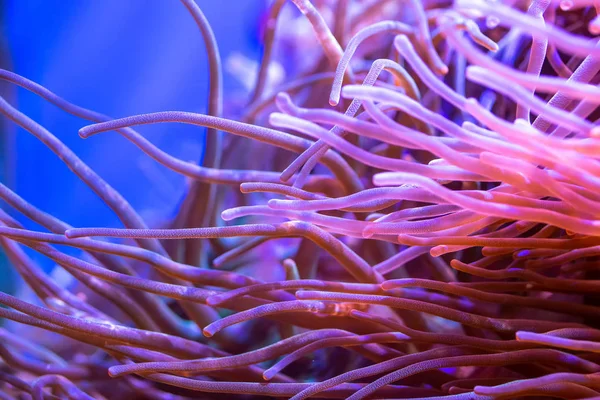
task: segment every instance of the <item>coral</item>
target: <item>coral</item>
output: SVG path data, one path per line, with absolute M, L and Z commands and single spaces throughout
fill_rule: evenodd
M 46 230 L 28 231 L 7 212 L 0 212 L 0 243 L 14 267 L 38 299 L 31 301 L 0 293 L 0 317 L 29 327 L 16 330 L 13 323 L 0 330 L 0 397 L 45 399 L 196 398 L 429 398 L 433 399 L 600 398 L 600 315 L 598 270 L 600 251 L 600 127 L 597 122 L 600 99 L 600 48 L 595 37 L 600 31 L 599 3 L 591 0 L 422 1 L 274 0 L 264 25 L 264 50 L 246 107 L 239 113 L 224 113 L 220 54 L 209 24 L 194 0 L 181 0 L 198 27 L 209 56 L 210 84 L 207 115 L 178 111 L 165 111 L 114 119 L 73 104 L 28 79 L 2 70 L 0 78 L 34 93 L 67 112 L 88 121 L 78 134 L 93 147 L 94 135 L 119 133 L 155 161 L 193 180 L 176 217 L 167 226 L 150 227 L 119 194 L 53 134 L 2 99 L 0 113 L 42 141 L 115 212 L 124 228 L 74 227 L 35 207 L 5 186 L 0 186 L 0 199 Z M 201 165 L 179 159 L 159 149 L 133 128 L 166 122 L 207 127 L 206 154 Z M 78 282 L 65 288 L 30 259 L 24 246 L 47 257 Z M 79 249 L 77 257 L 64 251 L 65 246 Z

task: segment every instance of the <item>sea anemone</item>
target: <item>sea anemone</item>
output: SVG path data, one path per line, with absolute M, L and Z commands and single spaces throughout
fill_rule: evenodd
M 600 94 L 600 3 L 595 0 L 481 0 L 431 1 L 273 0 L 263 25 L 263 54 L 254 76 L 250 68 L 239 68 L 240 79 L 253 89 L 244 107 L 233 107 L 223 116 L 222 66 L 217 44 L 206 17 L 194 0 L 180 0 L 200 30 L 209 58 L 210 86 L 207 115 L 170 110 L 115 119 L 71 103 L 25 77 L 2 69 L 0 77 L 89 122 L 78 133 L 92 147 L 95 135 L 122 135 L 155 161 L 193 181 L 176 217 L 151 229 L 125 199 L 48 130 L 0 98 L 0 114 L 38 138 L 111 208 L 125 228 L 75 227 L 39 209 L 2 184 L 0 196 L 11 210 L 0 211 L 0 243 L 14 268 L 37 297 L 25 299 L 0 292 L 0 318 L 13 321 L 0 331 L 0 398 L 130 399 L 237 398 L 422 398 L 435 399 L 600 398 L 600 306 L 599 302 L 600 210 L 600 127 L 597 123 Z M 133 128 L 167 122 L 208 128 L 202 164 L 181 160 L 159 149 Z M 46 256 L 77 282 L 65 288 L 32 260 L 30 250 Z M 12 215 L 21 213 L 46 230 L 27 230 Z

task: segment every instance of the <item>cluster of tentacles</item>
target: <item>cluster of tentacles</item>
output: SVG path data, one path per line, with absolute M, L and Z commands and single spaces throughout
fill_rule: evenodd
M 0 317 L 12 321 L 0 333 L 0 399 L 235 398 L 441 398 L 445 399 L 600 398 L 600 126 L 596 122 L 600 100 L 600 47 L 594 36 L 600 32 L 600 4 L 597 0 L 428 1 L 274 0 L 264 27 L 264 51 L 253 91 L 243 115 L 222 118 L 221 66 L 217 44 L 199 7 L 191 0 L 181 0 L 197 23 L 211 60 L 208 115 L 171 111 L 114 119 L 77 106 L 21 76 L 0 70 L 1 77 L 92 123 L 78 131 L 82 138 L 114 130 L 162 165 L 190 178 L 193 183 L 176 219 L 165 229 L 149 229 L 128 202 L 51 133 L 1 99 L 0 113 L 42 141 L 114 211 L 126 229 L 74 227 L 40 210 L 0 184 L 0 198 L 11 207 L 0 213 L 0 245 L 37 300 L 27 301 L 0 292 Z M 170 122 L 207 127 L 206 152 L 201 165 L 180 160 L 158 149 L 131 127 Z M 65 288 L 30 259 L 24 246 L 50 258 L 76 282 Z M 44 227 L 46 231 L 25 230 L 13 216 L 17 211 Z M 64 245 L 81 250 L 78 257 L 64 253 Z M 277 83 L 275 70 L 284 71 L 284 83 Z

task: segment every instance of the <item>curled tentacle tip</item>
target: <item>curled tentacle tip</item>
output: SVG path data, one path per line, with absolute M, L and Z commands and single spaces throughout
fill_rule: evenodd
M 477 128 L 477 125 L 472 122 L 468 121 L 464 121 L 461 125 L 461 127 L 465 129 L 470 130 Z M 468 68 L 470 68 L 469 66 Z
M 403 34 L 399 34 L 401 35 L 397 35 L 394 39 L 394 42 L 399 44 L 410 45 L 410 42 L 407 36 Z
M 275 97 L 275 103 L 278 109 L 282 112 L 286 114 L 293 115 L 298 115 L 297 110 L 293 103 L 291 98 L 288 93 L 284 92 L 278 92 Z
M 435 68 L 439 75 L 444 76 L 448 74 L 449 70 L 448 66 L 444 65 L 446 64 L 441 64 Z
M 86 139 L 93 135 L 97 133 L 94 129 L 94 125 L 87 125 L 89 126 L 85 126 L 80 129 L 79 129 L 78 133 L 81 138 Z
M 223 210 L 221 214 L 221 218 L 225 221 L 229 221 L 234 219 L 235 217 L 232 210 Z
M 285 183 L 283 184 L 289 183 L 293 176 L 293 173 L 289 173 L 287 170 L 282 172 L 279 178 L 281 183 Z
M 588 27 L 589 33 L 591 33 L 593 35 L 599 35 L 600 33 L 600 17 L 597 16 L 597 17 L 592 20 L 589 24 Z
M 447 252 L 448 252 L 448 246 L 446 245 L 440 245 L 433 247 L 430 251 L 430 255 L 433 257 L 439 257 L 443 255 Z
M 209 338 L 213 336 L 217 331 L 209 325 L 203 329 L 202 332 L 205 337 Z
M 285 92 L 278 92 L 276 95 L 275 99 L 277 104 L 279 104 L 280 102 L 284 102 L 283 103 L 291 101 L 290 96 Z
M 367 239 L 372 238 L 374 234 L 373 227 L 369 226 L 368 226 L 363 229 L 362 234 L 363 238 Z
M 328 100 L 330 106 L 334 107 L 338 105 L 340 100 L 340 95 L 339 93 L 335 94 L 332 93 L 329 98 L 329 102 Z
M 275 209 L 283 209 L 287 208 L 284 206 L 288 203 L 287 202 L 286 200 L 274 199 L 270 199 L 267 203 L 268 207 Z
M 478 395 L 484 395 L 489 394 L 489 389 L 491 388 L 484 386 L 475 386 L 473 389 L 474 393 Z
M 64 235 L 66 238 L 71 239 L 81 237 L 77 232 L 75 229 L 67 229 L 66 231 L 65 229 Z
M 224 302 L 222 296 L 217 295 L 213 295 L 206 298 L 206 304 L 210 306 L 217 306 Z
M 476 98 L 470 97 L 466 99 L 465 104 L 471 106 L 476 106 L 478 104 L 478 100 Z M 473 126 L 476 126 L 474 123 Z
M 113 378 L 116 378 L 125 375 L 126 373 L 123 367 L 124 366 L 112 366 L 114 367 L 109 367 L 108 371 L 108 375 Z
M 267 205 L 271 208 L 277 208 L 277 204 L 278 200 L 276 199 L 270 199 L 269 201 L 268 199 Z
M 341 87 L 340 95 L 347 99 L 352 98 L 359 98 L 362 97 L 358 95 L 357 91 L 360 91 L 360 86 L 354 85 L 347 85 L 342 88 Z
M 404 234 L 400 234 L 396 236 L 399 243 L 403 243 L 410 239 L 410 235 Z
M 528 221 L 517 221 L 515 224 L 516 229 L 519 231 L 523 231 L 529 229 L 529 226 L 530 222 Z
M 263 372 L 262 376 L 265 381 L 270 381 L 276 374 L 277 373 L 273 372 L 269 369 L 268 369 Z
M 515 339 L 518 341 L 527 341 L 533 335 L 532 332 L 524 331 L 517 331 L 515 334 Z
M 275 127 L 280 127 L 280 125 L 282 121 L 282 117 L 286 116 L 284 115 L 286 114 L 274 112 L 269 115 L 268 120 L 269 124 Z

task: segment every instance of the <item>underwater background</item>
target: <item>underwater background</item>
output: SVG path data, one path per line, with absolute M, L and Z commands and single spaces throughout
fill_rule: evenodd
M 188 39 L 198 35 L 198 29 L 184 7 L 161 0 L 139 1 L 107 0 L 97 1 L 63 0 L 4 0 L 2 4 L 2 55 L 0 67 L 9 69 L 48 88 L 71 102 L 116 118 L 140 113 L 164 110 L 181 110 L 205 113 L 208 87 L 208 60 L 202 41 Z M 34 94 L 2 82 L 2 89 L 20 110 L 55 134 L 129 201 L 145 220 L 156 222 L 174 216 L 185 193 L 184 177 L 155 163 L 119 134 L 100 135 L 87 141 L 80 138 L 77 132 L 86 122 L 61 110 Z M 12 124 L 4 124 L 2 132 L 3 168 L 2 182 L 41 209 L 73 225 L 82 226 L 121 226 L 115 214 L 39 140 Z M 206 0 L 199 2 L 214 31 L 224 63 L 224 92 L 244 99 L 248 94 L 247 84 L 235 76 L 239 64 L 257 63 L 260 57 L 260 23 L 268 2 L 261 0 L 236 0 L 233 7 L 223 7 L 219 2 Z M 200 162 L 202 158 L 205 128 L 179 124 L 174 133 L 168 125 L 142 127 L 147 138 L 170 154 L 185 160 Z M 30 250 L 28 254 L 49 271 L 53 265 L 51 261 Z M 29 229 L 36 229 L 36 224 L 14 212 L 15 217 Z M 0 279 L 0 291 L 15 285 L 8 279 Z M 4 261 L 1 277 L 12 273 Z M 225 106 L 235 107 L 235 99 Z M 62 248 L 71 253 L 78 251 Z

